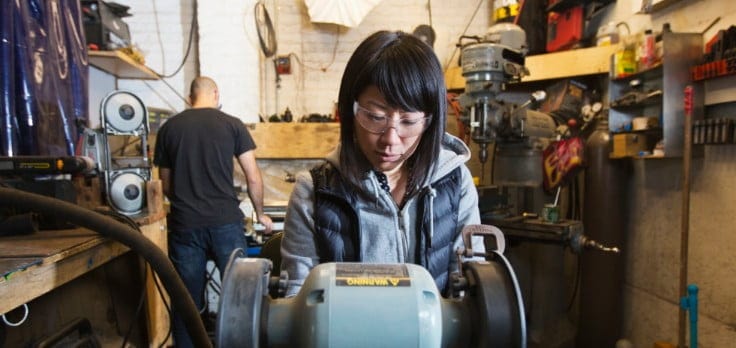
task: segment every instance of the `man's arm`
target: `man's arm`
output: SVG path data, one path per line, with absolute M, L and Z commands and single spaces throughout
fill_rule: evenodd
M 270 234 L 272 230 L 272 222 L 270 217 L 264 213 L 263 204 L 263 182 L 261 174 L 256 162 L 254 150 L 250 150 L 238 156 L 238 161 L 245 175 L 247 183 L 248 194 L 257 216 L 258 222 L 265 226 L 264 234 Z
M 158 167 L 159 177 L 162 183 L 162 189 L 164 194 L 168 197 L 170 197 L 171 189 L 171 172 L 170 168 L 162 167 Z

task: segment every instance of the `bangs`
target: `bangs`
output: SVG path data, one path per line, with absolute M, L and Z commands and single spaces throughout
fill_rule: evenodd
M 437 82 L 432 79 L 434 67 L 430 59 L 422 52 L 408 50 L 399 46 L 394 46 L 389 48 L 378 57 L 373 66 L 374 71 L 366 75 L 373 77 L 370 83 L 377 87 L 391 107 L 396 107 L 408 112 L 422 111 L 429 114 L 435 114 L 436 101 L 440 93 L 437 87 Z

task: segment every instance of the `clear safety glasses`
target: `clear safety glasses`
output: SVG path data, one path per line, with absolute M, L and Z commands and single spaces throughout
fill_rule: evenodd
M 399 137 L 412 137 L 420 135 L 427 127 L 431 116 L 427 116 L 422 112 L 413 112 L 399 113 L 400 118 L 393 118 L 380 112 L 372 111 L 360 106 L 356 100 L 354 103 L 354 115 L 360 126 L 369 132 L 376 134 L 384 134 L 390 127 L 396 130 Z

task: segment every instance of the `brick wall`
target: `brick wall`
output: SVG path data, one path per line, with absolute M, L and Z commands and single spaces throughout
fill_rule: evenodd
M 175 72 L 183 60 L 194 13 L 194 0 L 159 0 L 155 1 L 137 0 L 118 1 L 117 2 L 130 7 L 131 16 L 124 19 L 129 25 L 132 41 L 141 51 L 145 55 L 146 65 L 156 72 L 163 75 L 169 75 Z M 195 40 L 186 63 L 179 73 L 162 81 L 118 80 L 118 89 L 128 90 L 140 97 L 146 106 L 163 108 L 179 111 L 185 109 L 185 101 L 181 98 L 186 98 L 189 81 L 197 74 L 197 56 L 198 48 Z M 90 88 L 94 88 L 94 84 L 90 84 Z
M 254 0 L 220 0 L 216 1 L 172 0 L 118 0 L 117 2 L 131 7 L 132 17 L 127 18 L 133 40 L 146 56 L 147 65 L 159 73 L 171 74 L 183 58 L 195 4 L 199 23 L 195 44 L 182 72 L 166 80 L 176 92 L 160 81 L 120 80 L 118 86 L 140 96 L 148 106 L 181 110 L 186 106 L 180 96 L 186 97 L 190 80 L 199 73 L 213 77 L 221 87 L 223 110 L 248 122 L 257 122 L 259 114 L 266 117 L 276 113 L 281 114 L 288 106 L 296 118 L 310 113 L 331 114 L 336 100 L 339 83 L 346 61 L 359 42 L 372 32 L 382 29 L 411 31 L 420 24 L 430 24 L 427 0 L 383 0 L 354 28 L 310 22 L 306 6 L 302 0 L 264 0 L 275 27 L 278 46 L 277 56 L 290 56 L 292 74 L 282 76 L 277 88 L 273 59 L 267 59 L 261 54 L 254 22 Z M 470 35 L 482 35 L 489 27 L 491 12 L 491 1 L 478 0 L 456 2 L 432 1 L 432 22 L 437 37 L 434 47 L 443 65 L 447 65 L 451 57 L 456 61 L 455 44 L 465 28 Z

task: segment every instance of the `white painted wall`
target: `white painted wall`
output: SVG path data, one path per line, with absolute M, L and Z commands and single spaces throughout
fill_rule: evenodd
M 195 0 L 123 0 L 116 2 L 130 7 L 129 13 L 133 15 L 125 18 L 130 30 L 133 44 L 144 54 L 146 65 L 159 74 L 167 76 L 173 74 L 180 65 L 184 58 L 194 13 L 194 6 Z M 189 82 L 198 74 L 198 47 L 195 34 L 191 50 L 183 68 L 174 76 L 160 80 L 118 80 L 118 88 L 130 91 L 140 97 L 146 106 L 180 111 L 185 108 Z M 92 89 L 94 84 L 90 83 Z
M 371 33 L 380 29 L 412 31 L 419 24 L 430 24 L 426 0 L 384 0 L 368 14 L 359 26 L 351 28 L 330 24 L 310 23 L 306 6 L 302 0 L 264 0 L 276 30 L 278 47 L 277 56 L 291 55 L 292 75 L 283 75 L 277 89 L 273 61 L 264 57 L 260 50 L 254 19 L 255 0 L 221 0 L 217 1 L 173 0 L 118 0 L 117 2 L 131 7 L 132 17 L 126 18 L 134 43 L 145 53 L 147 65 L 159 73 L 172 73 L 182 59 L 195 6 L 199 22 L 198 41 L 182 73 L 165 80 L 175 88 L 176 94 L 161 81 L 120 80 L 119 87 L 135 92 L 149 106 L 181 110 L 186 106 L 176 93 L 186 98 L 189 81 L 199 73 L 213 77 L 221 88 L 223 110 L 247 122 L 258 122 L 258 115 L 282 114 L 288 106 L 296 117 L 311 113 L 332 114 L 337 95 L 339 81 L 348 58 L 359 42 Z M 456 61 L 455 43 L 467 26 L 467 34 L 482 35 L 489 27 L 491 11 L 488 0 L 455 2 L 447 1 L 432 1 L 432 24 L 436 31 L 435 49 L 441 62 L 447 65 L 452 57 Z

